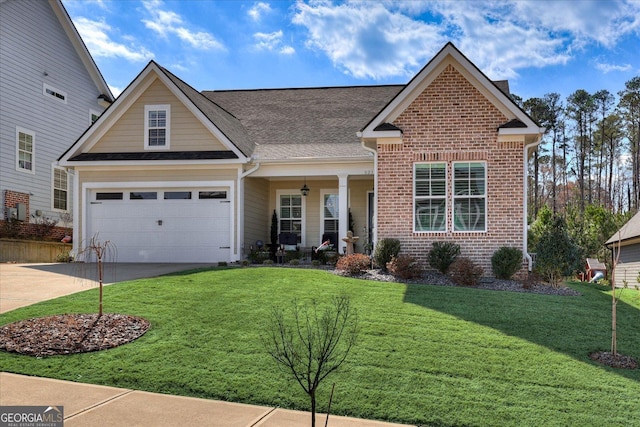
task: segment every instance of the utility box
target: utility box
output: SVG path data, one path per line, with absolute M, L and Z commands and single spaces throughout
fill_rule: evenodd
M 7 208 L 7 219 L 13 220 L 17 220 L 17 209 L 15 208 Z
M 21 221 L 25 221 L 27 219 L 26 212 L 26 205 L 22 203 L 17 203 L 16 205 L 17 215 L 17 219 Z

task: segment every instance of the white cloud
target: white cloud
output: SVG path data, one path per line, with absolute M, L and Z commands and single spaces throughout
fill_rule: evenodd
M 113 85 L 108 85 L 111 92 L 116 98 L 122 93 L 123 89 L 121 87 L 111 86 Z
M 261 33 L 263 32 L 254 33 L 253 37 L 256 41 L 255 47 L 259 50 L 275 51 L 276 50 L 283 54 L 291 54 L 295 53 L 295 49 L 290 46 L 282 46 L 282 40 L 283 34 L 282 30 L 280 30 L 270 33 Z
M 520 69 L 565 64 L 573 58 L 575 52 L 593 44 L 610 49 L 625 36 L 640 32 L 640 0 L 591 1 L 555 0 L 468 1 L 428 0 L 399 1 L 387 0 L 376 2 L 354 0 L 338 3 L 328 0 L 310 0 L 297 2 L 293 22 L 302 26 L 308 31 L 307 46 L 325 53 L 335 65 L 354 77 L 378 79 L 412 74 L 450 39 L 492 79 L 516 78 Z
M 620 65 L 601 63 L 599 62 L 595 64 L 595 68 L 601 71 L 606 74 L 607 73 L 614 71 L 621 71 L 623 72 L 632 70 L 632 66 L 629 64 Z
M 251 19 L 257 22 L 260 21 L 263 15 L 270 12 L 272 9 L 268 3 L 261 2 L 257 2 L 247 12 Z
M 439 26 L 418 21 L 399 13 L 390 11 L 383 3 L 369 2 L 348 3 L 335 6 L 326 2 L 315 2 L 307 4 L 298 2 L 293 22 L 303 26 L 310 32 L 307 46 L 325 52 L 335 65 L 357 78 L 367 78 L 380 79 L 395 76 L 412 74 L 415 68 L 421 65 L 441 47 L 446 41 Z
M 188 28 L 188 24 L 184 22 L 181 16 L 172 11 L 166 10 L 162 10 L 163 3 L 159 0 L 143 1 L 144 8 L 151 14 L 151 19 L 146 19 L 142 20 L 146 27 L 154 31 L 164 38 L 168 38 L 171 35 L 177 36 L 179 39 L 195 48 L 206 50 L 225 50 L 224 45 L 215 38 L 212 34 L 202 31 L 194 31 Z
M 135 62 L 139 62 L 146 61 L 153 58 L 153 54 L 143 47 L 139 47 L 118 43 L 112 40 L 108 34 L 113 30 L 107 23 L 100 21 L 93 21 L 84 17 L 81 17 L 74 20 L 75 25 L 83 40 L 92 55 L 96 57 L 109 57 L 107 58 L 120 57 Z

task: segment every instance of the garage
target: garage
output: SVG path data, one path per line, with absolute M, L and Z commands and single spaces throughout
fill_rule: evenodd
M 231 260 L 231 206 L 228 188 L 136 188 L 94 189 L 88 191 L 87 222 L 87 240 L 97 234 L 100 241 L 110 241 L 115 248 L 118 262 L 197 262 L 210 263 Z

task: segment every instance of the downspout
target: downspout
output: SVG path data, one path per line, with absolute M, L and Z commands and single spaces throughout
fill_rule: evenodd
M 523 157 L 523 174 L 524 178 L 523 181 L 524 185 L 523 204 L 523 249 L 522 251 L 528 264 L 528 271 L 531 272 L 533 267 L 533 260 L 531 256 L 528 252 L 528 222 L 527 218 L 528 206 L 528 202 L 527 198 L 528 194 L 528 153 L 530 149 L 540 144 L 543 135 L 542 133 L 535 142 L 524 146 Z
M 377 221 L 378 199 L 378 162 L 377 151 L 374 149 L 366 146 L 365 142 L 362 138 L 362 132 L 357 132 L 357 136 L 361 138 L 361 144 L 364 150 L 368 151 L 372 153 L 374 157 L 374 168 L 373 172 L 374 176 L 374 189 L 373 224 L 371 224 L 372 228 L 372 241 L 370 242 L 372 253 L 376 242 L 377 242 Z

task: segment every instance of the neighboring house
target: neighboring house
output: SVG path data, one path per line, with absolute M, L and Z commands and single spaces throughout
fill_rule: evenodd
M 507 82 L 500 82 L 503 92 L 452 45 L 448 44 L 406 85 L 199 92 L 154 62 L 149 64 L 87 133 L 59 159 L 62 166 L 75 169 L 77 178 L 75 235 L 84 240 L 96 233 L 116 244 L 119 261 L 235 261 L 244 258 L 258 241 L 269 242 L 272 213 L 277 212 L 279 233 L 284 237 L 279 243 L 308 248 L 330 239 L 342 253 L 349 227 L 360 239 L 356 248 L 361 252 L 367 239 L 394 238 L 401 240 L 401 251 L 424 261 L 433 241 L 454 241 L 462 246 L 462 254 L 480 262 L 490 276 L 490 255 L 502 245 L 526 249 L 526 162 L 540 140 L 543 130 L 509 99 Z
M 21 220 L 21 234 L 33 233 L 33 224 L 49 218 L 62 226 L 71 227 L 72 195 L 73 177 L 63 168 L 56 165 L 58 157 L 91 125 L 109 104 L 112 94 L 59 0 L 37 1 L 0 0 L 0 192 L 2 196 L 2 220 L 13 217 Z
M 640 285 L 640 212 L 638 212 L 613 235 L 605 244 L 609 249 L 613 249 L 615 253 L 619 252 L 618 264 L 614 267 L 616 286 L 621 286 L 626 282 L 628 286 L 634 288 Z

